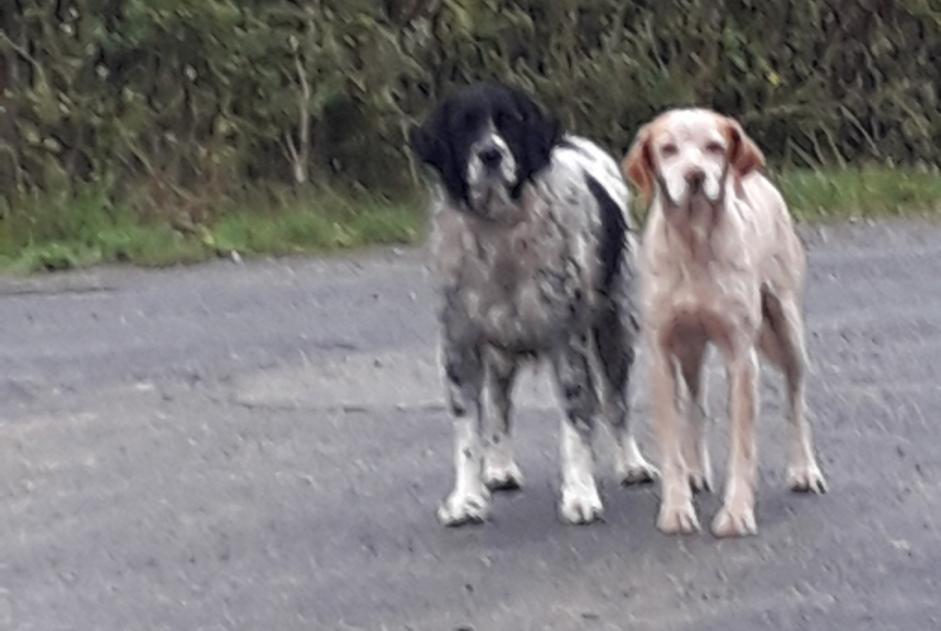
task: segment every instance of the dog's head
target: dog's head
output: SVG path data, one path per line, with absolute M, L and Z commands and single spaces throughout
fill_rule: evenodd
M 410 145 L 419 159 L 436 170 L 452 200 L 472 213 L 492 219 L 496 209 L 516 200 L 525 182 L 549 163 L 551 151 L 560 138 L 559 125 L 530 98 L 516 89 L 489 83 L 481 83 L 460 90 L 441 102 L 423 124 L 410 130 Z
M 685 207 L 698 198 L 716 205 L 725 193 L 727 179 L 731 176 L 740 179 L 765 163 L 762 153 L 737 121 L 708 110 L 700 109 L 678 109 L 664 113 L 640 130 L 622 165 L 626 177 L 635 184 L 648 200 L 654 191 L 659 191 L 665 204 L 672 207 Z

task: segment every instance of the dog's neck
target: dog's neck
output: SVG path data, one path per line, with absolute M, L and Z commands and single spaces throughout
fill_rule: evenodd
M 491 189 L 486 196 L 475 199 L 459 201 L 456 206 L 465 217 L 471 225 L 477 226 L 481 231 L 496 228 L 501 229 L 514 226 L 524 220 L 526 216 L 531 194 L 531 186 L 524 186 L 519 192 L 517 197 L 513 197 L 509 190 Z

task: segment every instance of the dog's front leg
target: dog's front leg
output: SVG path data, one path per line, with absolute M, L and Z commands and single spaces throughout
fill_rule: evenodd
M 438 510 L 438 518 L 446 526 L 459 526 L 469 522 L 478 523 L 484 521 L 488 515 L 490 497 L 481 477 L 483 450 L 480 434 L 481 410 L 480 400 L 483 377 L 483 366 L 480 347 L 450 338 L 446 330 L 442 353 L 449 401 L 454 420 L 454 456 L 455 484 L 454 489 Z
M 523 481 L 522 474 L 514 459 L 510 433 L 512 405 L 511 396 L 518 365 L 516 358 L 512 355 L 490 347 L 485 350 L 485 366 L 484 403 L 482 409 L 482 429 L 485 447 L 483 470 L 483 481 L 490 490 L 511 490 L 521 488 Z
M 562 482 L 560 510 L 561 517 L 567 522 L 575 524 L 587 524 L 601 517 L 603 508 L 594 477 L 594 460 L 591 443 L 598 403 L 589 363 L 588 348 L 588 334 L 573 337 L 559 350 L 554 358 L 555 377 L 564 409 L 564 417 L 561 424 L 560 449 L 562 464 Z
M 657 523 L 658 529 L 667 534 L 687 534 L 697 531 L 700 527 L 692 501 L 692 493 L 689 481 L 689 471 L 683 455 L 683 438 L 679 415 L 680 395 L 678 388 L 677 376 L 671 352 L 665 345 L 655 344 L 651 354 L 651 377 L 654 424 L 661 455 L 661 501 Z
M 709 455 L 707 435 L 706 386 L 707 378 L 704 365 L 706 338 L 691 338 L 686 341 L 682 348 L 677 349 L 677 357 L 681 374 L 686 385 L 688 395 L 685 399 L 685 413 L 687 424 L 683 439 L 683 447 L 684 459 L 688 469 L 690 484 L 693 492 L 712 491 L 713 487 L 711 463 Z
M 757 355 L 754 347 L 749 346 L 748 350 L 730 358 L 728 369 L 729 396 L 730 440 L 726 486 L 723 506 L 713 521 L 712 530 L 717 537 L 740 536 L 758 534 L 754 513 L 755 488 L 757 481 L 757 456 L 754 424 L 757 417 L 759 376 Z

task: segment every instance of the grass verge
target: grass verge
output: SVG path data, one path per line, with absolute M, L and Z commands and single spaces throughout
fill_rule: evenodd
M 0 207 L 0 270 L 18 272 L 51 271 L 111 262 L 127 262 L 148 267 L 200 261 L 236 252 L 244 256 L 306 254 L 383 244 L 414 244 L 423 236 L 425 203 L 415 195 L 398 200 L 364 194 L 352 195 L 320 191 L 285 197 L 278 202 L 226 203 L 215 210 L 213 219 L 194 226 L 172 226 L 168 220 L 141 220 L 137 214 L 109 203 L 105 194 L 87 193 L 67 198 L 30 200 L 10 209 Z M 876 167 L 844 170 L 786 170 L 769 174 L 780 188 L 794 215 L 801 221 L 838 221 L 855 217 L 887 217 L 915 214 L 941 217 L 941 173 Z
M 242 256 L 309 254 L 375 245 L 416 243 L 423 233 L 424 203 L 417 196 L 398 200 L 362 194 L 350 195 L 319 191 L 292 196 L 277 203 L 225 203 L 215 210 L 215 218 L 196 225 L 160 220 L 141 220 L 128 210 L 114 207 L 105 196 L 97 193 L 84 193 L 68 200 L 32 200 L 0 216 L 0 270 L 17 273 L 63 270 L 102 263 L 125 262 L 143 266 L 160 266 L 201 261 L 237 252 Z
M 780 189 L 794 216 L 800 221 L 836 221 L 854 218 L 882 218 L 917 214 L 941 217 L 941 172 L 866 167 L 859 169 L 819 171 L 813 170 L 788 170 L 770 173 L 770 178 Z

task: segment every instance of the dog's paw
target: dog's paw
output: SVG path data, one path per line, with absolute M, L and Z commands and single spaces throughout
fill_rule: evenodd
M 665 534 L 691 534 L 700 530 L 700 527 L 693 503 L 688 501 L 684 503 L 674 504 L 661 504 L 657 524 L 657 528 Z
M 758 533 L 753 507 L 743 504 L 735 507 L 727 505 L 723 506 L 712 522 L 712 531 L 715 536 L 721 538 L 754 535 Z
M 659 476 L 659 470 L 645 459 L 633 437 L 629 435 L 620 437 L 615 459 L 615 472 L 620 484 L 624 486 L 654 482 Z
M 814 462 L 809 465 L 797 467 L 789 467 L 787 475 L 787 484 L 790 489 L 795 492 L 810 492 L 818 494 L 824 494 L 827 490 L 826 482 L 822 473 L 819 468 Z
M 690 487 L 693 493 L 700 493 L 702 492 L 711 493 L 713 490 L 711 475 L 708 471 L 706 472 L 690 472 L 688 476 Z
M 642 459 L 631 463 L 619 464 L 616 473 L 621 485 L 625 486 L 650 483 L 654 482 L 659 476 L 659 472 L 657 468 L 646 461 Z
M 489 463 L 485 464 L 483 472 L 483 480 L 485 485 L 492 491 L 502 490 L 507 491 L 520 489 L 523 485 L 523 476 L 518 466 L 511 461 L 508 465 L 496 465 Z
M 486 520 L 489 512 L 489 498 L 486 493 L 463 493 L 453 492 L 441 505 L 437 512 L 438 519 L 444 526 L 455 527 L 470 524 L 482 523 Z
M 599 519 L 603 513 L 603 507 L 597 488 L 580 485 L 573 485 L 563 488 L 559 510 L 561 518 L 568 523 L 577 525 L 588 524 Z

